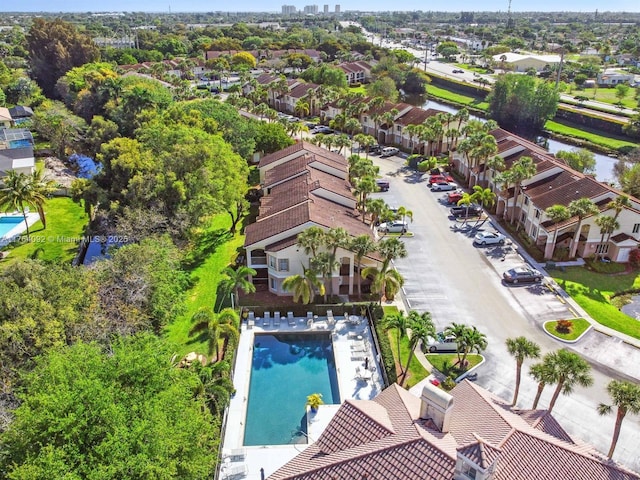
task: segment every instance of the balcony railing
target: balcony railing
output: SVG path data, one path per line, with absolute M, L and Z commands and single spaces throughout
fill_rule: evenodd
M 267 265 L 267 257 L 265 256 L 251 256 L 251 265 Z

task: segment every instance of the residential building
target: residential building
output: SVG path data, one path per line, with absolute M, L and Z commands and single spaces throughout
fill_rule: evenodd
M 630 206 L 622 209 L 617 215 L 618 228 L 604 239 L 596 220 L 599 215 L 615 216 L 616 212 L 609 204 L 624 193 L 605 183 L 599 182 L 592 176 L 575 171 L 538 145 L 502 129 L 490 132 L 496 139 L 499 155 L 504 161 L 507 170 L 519 159 L 526 156 L 532 159 L 537 169 L 534 176 L 522 182 L 522 187 L 517 193 L 513 184 L 505 185 L 495 184 L 493 171 L 485 170 L 485 164 L 471 165 L 466 157 L 455 151 L 451 156 L 456 169 L 467 178 L 469 187 L 478 184 L 491 188 L 497 196 L 496 215 L 516 223 L 544 253 L 544 258 L 549 259 L 564 249 L 565 256 L 575 256 L 588 257 L 597 254 L 605 255 L 617 262 L 628 262 L 630 251 L 637 248 L 640 241 L 640 200 L 630 196 Z M 586 217 L 581 222 L 577 216 L 563 222 L 554 224 L 544 210 L 556 204 L 568 207 L 571 201 L 588 197 L 599 209 L 599 214 Z M 575 242 L 577 228 L 581 229 Z
M 353 196 L 348 178 L 348 162 L 343 156 L 305 142 L 300 142 L 262 158 L 259 163 L 260 179 L 264 194 L 256 222 L 247 226 L 245 242 L 247 265 L 258 272 L 252 279 L 255 285 L 267 288 L 272 293 L 283 296 L 292 294 L 283 290 L 282 283 L 285 278 L 298 274 L 303 275 L 311 256 L 297 245 L 297 235 L 311 226 L 317 226 L 326 230 L 338 227 L 345 228 L 351 236 L 368 235 L 373 236 L 371 229 L 363 222 L 356 208 L 356 200 Z M 344 294 L 353 294 L 359 273 L 354 253 L 339 247 L 336 258 L 340 265 L 332 274 L 331 284 L 334 292 Z M 369 256 L 362 260 L 362 267 L 378 265 L 376 256 Z
M 318 12 L 318 6 L 316 5 L 308 5 L 304 7 L 304 14 L 309 15 L 316 15 Z
M 340 4 L 336 4 L 335 7 L 335 13 L 338 14 L 341 12 L 341 8 Z
M 297 12 L 297 8 L 293 5 L 283 5 L 281 10 L 283 15 L 287 15 L 296 14 Z
M 13 107 L 9 108 L 9 113 L 15 125 L 18 125 L 30 119 L 33 115 L 33 111 L 30 107 L 17 105 Z M 2 115 L 0 112 L 0 116 Z
M 372 400 L 346 400 L 339 408 L 321 435 L 299 454 L 271 475 L 268 480 L 363 479 L 424 480 L 549 480 L 583 478 L 591 480 L 639 480 L 639 476 L 607 459 L 591 446 L 574 440 L 546 410 L 517 410 L 475 383 L 464 380 L 448 393 L 427 382 L 419 397 L 394 384 Z
M 510 52 L 496 55 L 492 57 L 497 67 L 505 66 L 509 66 L 516 72 L 526 72 L 533 68 L 536 72 L 540 72 L 560 64 L 562 58 L 558 55 L 546 55 L 524 54 Z
M 323 12 L 324 14 L 328 14 L 329 12 L 329 5 L 327 4 L 325 4 L 323 8 Z
M 31 132 L 27 129 L 15 128 L 0 128 L 0 176 L 4 176 L 8 170 L 13 170 L 21 173 L 30 174 L 34 171 L 35 165 L 34 150 L 33 152 L 34 142 Z
M 635 75 L 627 72 L 615 69 L 606 69 L 603 73 L 599 73 L 596 80 L 599 86 L 614 86 L 618 84 L 630 83 L 634 83 L 635 79 Z
M 13 123 L 13 119 L 8 108 L 4 107 L 0 107 L 0 128 L 9 128 L 11 127 Z
M 338 68 L 342 69 L 345 73 L 348 85 L 352 85 L 358 83 L 368 83 L 371 77 L 371 71 L 372 67 L 369 63 L 362 61 L 357 61 L 355 62 L 344 62 L 337 65 Z

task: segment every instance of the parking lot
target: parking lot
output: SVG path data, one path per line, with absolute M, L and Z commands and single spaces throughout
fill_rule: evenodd
M 507 242 L 503 245 L 475 247 L 472 239 L 479 230 L 495 230 L 490 218 L 483 224 L 471 219 L 466 223 L 452 218 L 444 198 L 448 192 L 432 192 L 427 186 L 427 176 L 406 168 L 403 159 L 397 156 L 386 158 L 371 156 L 383 177 L 389 180 L 389 191 L 374 194 L 384 199 L 388 205 L 403 206 L 413 212 L 413 222 L 408 223 L 412 236 L 403 238 L 409 253 L 408 258 L 396 260 L 395 266 L 405 279 L 404 289 L 406 308 L 431 312 L 437 329 L 441 330 L 453 322 L 474 325 L 487 336 L 489 346 L 484 353 L 487 361 L 479 370 L 478 383 L 505 399 L 511 399 L 515 377 L 515 364 L 506 349 L 505 340 L 522 335 L 538 343 L 543 353 L 567 346 L 544 334 L 541 326 L 545 321 L 575 317 L 570 305 L 557 295 L 547 280 L 539 284 L 506 285 L 501 278 L 504 271 L 526 263 L 517 245 Z M 601 362 L 616 365 L 615 369 L 594 364 L 594 385 L 588 389 L 577 388 L 571 396 L 561 396 L 554 410 L 554 415 L 568 432 L 595 445 L 603 452 L 608 448 L 613 428 L 613 419 L 599 416 L 595 410 L 599 402 L 611 402 L 604 388 L 616 371 L 637 369 L 635 360 L 640 354 L 630 347 L 626 354 L 619 354 L 626 348 L 614 339 L 603 339 L 596 331 L 588 334 L 583 346 L 570 347 Z M 637 416 L 625 419 L 615 459 L 624 460 L 631 468 L 640 469 L 640 423 Z M 526 373 L 528 366 L 524 371 L 518 407 L 529 408 L 536 393 L 536 384 Z M 542 409 L 548 404 L 553 389 L 547 387 L 540 402 Z M 607 353 L 606 346 L 612 346 L 615 350 Z

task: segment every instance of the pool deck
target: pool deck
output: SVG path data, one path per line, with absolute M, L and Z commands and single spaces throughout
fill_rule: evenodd
M 5 217 L 19 217 L 22 221 L 18 223 L 10 230 L 7 233 L 0 237 L 0 247 L 3 247 L 9 244 L 13 241 L 19 236 L 26 231 L 26 228 L 22 214 L 14 212 L 12 213 L 6 213 L 0 214 L 0 218 Z M 30 228 L 39 220 L 39 215 L 36 213 L 30 212 L 32 213 L 27 213 L 27 222 Z
M 262 326 L 263 320 L 256 317 L 253 326 L 249 327 L 247 322 L 243 322 L 238 347 L 234 376 L 234 384 L 236 392 L 229 405 L 226 429 L 223 441 L 223 452 L 238 449 L 245 449 L 244 459 L 234 457 L 222 464 L 220 478 L 242 478 L 250 480 L 261 480 L 261 467 L 265 478 L 271 474 L 306 448 L 318 438 L 338 409 L 339 405 L 322 405 L 315 414 L 309 414 L 307 420 L 308 444 L 249 446 L 244 448 L 244 425 L 250 381 L 253 347 L 255 334 L 284 332 L 314 332 L 331 331 L 341 403 L 348 399 L 371 400 L 383 389 L 379 363 L 376 358 L 371 333 L 365 320 L 357 325 L 340 316 L 333 327 L 328 326 L 326 318 L 295 318 L 295 326 L 290 326 L 285 314 L 278 327 L 273 327 L 273 317 L 269 326 Z M 247 474 L 230 477 L 224 476 L 233 467 L 242 464 L 247 466 Z M 353 353 L 355 345 L 365 346 L 364 353 Z M 366 376 L 372 375 L 365 380 L 358 378 L 357 369 Z M 369 369 L 364 371 L 364 358 L 368 358 Z M 274 414 L 278 414 L 275 407 Z

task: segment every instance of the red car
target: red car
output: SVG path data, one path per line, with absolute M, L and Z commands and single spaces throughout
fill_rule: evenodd
M 456 192 L 450 192 L 447 197 L 447 203 L 450 204 L 455 204 L 462 199 L 462 193 L 458 191 L 454 191 Z
M 429 179 L 429 184 L 440 183 L 454 182 L 454 178 L 449 175 L 431 175 Z

